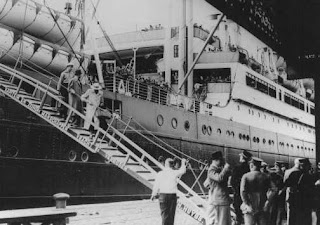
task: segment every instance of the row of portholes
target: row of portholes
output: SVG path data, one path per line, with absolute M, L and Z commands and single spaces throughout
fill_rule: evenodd
M 287 125 L 289 128 L 291 123 L 291 128 L 293 128 L 301 130 L 306 131 L 305 127 L 304 127 L 300 125 L 298 126 L 296 123 L 295 125 L 292 123 L 287 122 Z M 254 110 L 250 109 L 248 109 L 249 114 L 255 115 L 254 114 Z M 261 115 L 259 111 L 258 114 L 257 114 L 260 119 Z M 275 117 L 272 117 L 272 121 L 275 122 Z M 267 117 L 264 113 L 264 119 L 267 119 Z M 280 119 L 277 119 L 277 121 L 280 125 Z M 240 111 L 240 107 L 238 104 L 238 111 Z M 311 131 L 308 132 L 311 133 Z M 313 133 L 315 133 L 314 130 Z
M 68 157 L 69 161 L 73 162 L 77 159 L 77 155 L 78 155 L 76 151 L 72 150 L 70 150 L 68 154 Z M 83 151 L 80 156 L 81 161 L 84 162 L 88 162 L 89 158 L 89 154 L 85 151 Z
M 204 135 L 208 134 L 210 136 L 212 134 L 212 130 L 211 126 L 202 125 L 202 132 Z
M 279 142 L 279 144 L 281 147 L 285 147 L 285 145 L 288 149 L 290 146 L 293 150 L 294 146 L 293 144 L 289 145 L 287 142 L 286 144 L 283 142 Z M 309 147 L 309 148 L 301 146 L 301 149 L 300 146 L 297 145 L 297 149 L 300 150 L 300 149 L 303 150 L 314 151 L 314 149 Z
M 240 140 L 244 140 L 249 141 L 250 140 L 250 136 L 248 135 L 239 133 L 239 138 Z
M 178 124 L 178 120 L 176 118 L 172 118 L 171 121 L 171 126 L 175 129 L 177 129 Z M 157 122 L 159 126 L 162 126 L 164 123 L 164 119 L 162 115 L 158 115 L 157 118 Z M 184 127 L 186 131 L 189 131 L 190 127 L 190 123 L 187 119 L 184 124 Z

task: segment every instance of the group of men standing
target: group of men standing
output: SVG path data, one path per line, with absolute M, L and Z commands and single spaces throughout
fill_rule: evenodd
M 94 130 L 92 126 L 90 126 L 92 122 L 97 126 L 99 126 L 99 121 L 96 115 L 97 109 L 103 102 L 103 95 L 102 88 L 99 83 L 95 83 L 91 85 L 89 89 L 84 92 L 84 85 L 88 84 L 88 82 L 83 82 L 83 72 L 79 69 L 74 72 L 73 71 L 74 64 L 68 62 L 66 70 L 62 72 L 59 80 L 57 85 L 57 89 L 60 93 L 66 103 L 67 103 L 73 108 L 77 110 L 78 112 L 83 113 L 83 102 L 87 103 L 86 104 L 86 117 L 84 123 L 84 128 L 92 131 Z M 82 126 L 82 119 L 77 115 L 72 113 L 71 118 L 72 123 L 78 126 Z M 60 109 L 60 116 L 66 119 L 68 114 L 68 108 L 62 105 Z
M 318 218 L 316 224 L 320 224 L 320 163 L 319 163 L 315 174 L 310 171 L 311 165 L 307 158 L 298 158 L 294 160 L 294 167 L 287 169 L 289 163 L 276 161 L 273 168 L 267 168 L 262 159 L 253 156 L 247 151 L 243 151 L 240 155 L 240 165 L 233 167 L 226 162 L 221 151 L 217 151 L 212 154 L 212 162 L 208 169 L 207 178 L 204 183 L 204 186 L 209 189 L 206 225 L 283 225 L 285 220 L 287 220 L 287 225 L 308 225 L 315 224 L 315 217 Z M 156 178 L 151 199 L 153 200 L 159 194 L 160 207 L 163 225 L 173 225 L 177 199 L 176 195 L 178 179 L 186 172 L 186 160 L 183 160 L 181 167 L 175 167 L 172 159 L 167 159 L 163 170 L 159 172 Z M 231 204 L 232 202 L 236 217 L 233 224 L 231 220 Z M 232 186 L 233 192 L 233 202 L 230 197 L 230 185 Z
M 240 165 L 232 169 L 230 165 L 225 162 L 222 152 L 219 151 L 212 154 L 212 162 L 209 168 L 207 178 L 204 184 L 209 190 L 209 200 L 207 224 L 212 225 L 231 225 L 230 203 L 231 204 L 228 185 L 229 177 L 234 195 L 233 205 L 236 216 L 235 224 L 256 225 L 282 225 L 287 210 L 287 225 L 312 225 L 312 210 L 316 208 L 313 203 L 317 193 L 315 191 L 320 183 L 319 178 L 310 172 L 311 165 L 308 159 L 304 158 L 295 159 L 294 163 L 294 167 L 285 171 L 281 169 L 285 166 L 285 162 L 276 162 L 274 167 L 268 170 L 263 170 L 263 160 L 252 156 L 249 152 L 245 151 L 240 154 Z

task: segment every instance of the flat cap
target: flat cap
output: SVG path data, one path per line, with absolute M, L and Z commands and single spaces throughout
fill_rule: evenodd
M 217 151 L 217 152 L 212 153 L 212 160 L 216 160 L 224 158 L 223 157 L 223 155 L 221 151 Z

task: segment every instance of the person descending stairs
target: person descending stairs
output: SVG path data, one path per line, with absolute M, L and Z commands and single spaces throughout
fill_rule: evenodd
M 25 74 L 17 70 L 0 63 L 0 92 L 13 100 L 43 119 L 47 122 L 84 147 L 89 151 L 100 155 L 108 161 L 114 164 L 125 172 L 139 181 L 152 190 L 157 172 L 165 167 L 156 159 L 144 150 L 124 134 L 128 128 L 133 130 L 138 133 L 139 132 L 129 125 L 131 120 L 127 123 L 120 118 L 113 116 L 106 131 L 99 127 L 90 120 L 90 124 L 96 131 L 95 136 L 91 139 L 89 138 L 90 132 L 80 127 L 74 127 L 69 123 L 71 115 L 75 115 L 85 121 L 87 117 L 61 99 L 57 90 L 48 85 Z M 195 177 L 195 182 L 191 188 L 186 184 L 178 179 L 179 188 L 177 193 L 178 199 L 177 206 L 197 221 L 198 223 L 205 224 L 205 216 L 206 200 L 196 193 L 193 188 L 197 183 L 199 186 L 199 178 Z M 57 109 L 47 104 L 48 98 L 67 108 L 68 110 L 67 119 L 60 118 Z M 122 130 L 118 129 L 112 125 L 115 120 L 118 123 L 122 123 L 125 128 Z M 26 85 L 33 88 L 33 92 L 29 93 L 22 88 Z M 167 153 L 171 151 L 162 148 Z M 139 135 L 144 135 L 140 132 Z

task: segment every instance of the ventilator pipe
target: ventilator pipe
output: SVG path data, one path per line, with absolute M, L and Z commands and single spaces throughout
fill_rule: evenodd
M 219 20 L 217 24 L 212 30 L 208 36 L 204 44 L 196 58 L 191 66 L 188 71 L 183 80 L 179 86 L 178 91 L 178 93 L 180 93 L 182 88 L 184 84 L 188 78 L 192 71 L 199 59 L 204 50 L 208 43 L 211 39 L 213 35 L 216 31 L 218 28 L 224 17 L 224 15 L 223 13 Z

